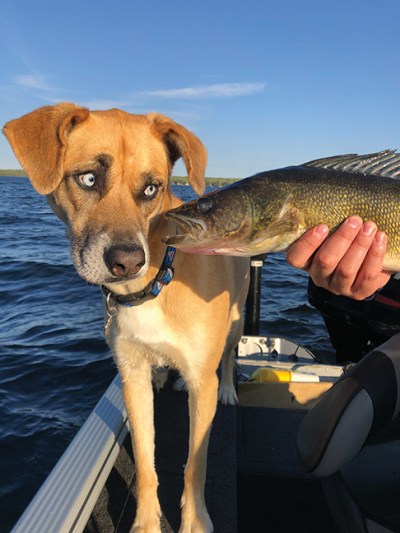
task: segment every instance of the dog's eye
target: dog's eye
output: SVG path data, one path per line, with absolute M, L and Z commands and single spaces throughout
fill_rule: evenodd
M 151 184 L 147 186 L 144 191 L 144 196 L 145 194 L 146 199 L 151 199 L 155 197 L 158 191 L 158 186 L 154 184 Z
M 89 189 L 87 188 L 92 188 L 96 183 L 96 178 L 94 174 L 90 172 L 88 173 L 79 175 L 77 178 L 80 185 L 84 188 Z

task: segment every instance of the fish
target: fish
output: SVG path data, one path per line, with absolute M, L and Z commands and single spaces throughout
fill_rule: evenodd
M 240 256 L 250 256 L 284 251 L 309 229 L 322 223 L 327 225 L 332 234 L 348 216 L 359 215 L 364 221 L 371 220 L 389 237 L 384 262 L 385 270 L 400 271 L 400 179 L 400 154 L 396 150 L 388 149 L 378 152 L 364 155 L 348 154 L 313 160 L 303 164 L 266 171 L 233 183 L 168 211 L 165 215 L 170 228 L 163 240 L 167 244 L 186 252 L 210 255 L 217 254 Z

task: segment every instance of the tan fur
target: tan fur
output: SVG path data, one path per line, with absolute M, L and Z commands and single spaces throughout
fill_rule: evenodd
M 89 282 L 104 285 L 120 295 L 142 290 L 157 274 L 165 253 L 161 239 L 167 227 L 163 214 L 181 202 L 171 194 L 169 186 L 170 173 L 177 158 L 182 157 L 186 166 L 189 180 L 196 192 L 203 193 L 206 152 L 198 138 L 182 126 L 161 114 L 133 115 L 120 110 L 92 111 L 67 103 L 38 109 L 6 124 L 3 130 L 32 183 L 39 193 L 46 194 L 53 211 L 67 224 L 73 260 L 79 274 Z M 212 532 L 212 525 L 204 501 L 204 491 L 208 438 L 217 403 L 218 385 L 216 370 L 223 355 L 220 397 L 225 403 L 235 403 L 236 397 L 233 382 L 233 351 L 241 335 L 242 307 L 248 285 L 248 259 L 217 256 L 196 256 L 177 252 L 174 263 L 175 275 L 173 281 L 154 299 L 133 307 L 119 307 L 107 339 L 110 345 L 123 382 L 123 393 L 130 420 L 137 472 L 137 513 L 132 531 L 151 533 L 160 531 L 160 508 L 157 495 L 157 476 L 154 466 L 154 443 L 152 366 L 169 366 L 177 368 L 185 380 L 189 393 L 190 434 L 189 454 L 185 470 L 185 486 L 182 498 L 182 515 L 181 532 Z M 108 251 L 122 248 L 128 250 L 129 274 L 116 274 L 121 262 L 106 260 Z M 96 188 L 82 188 L 81 177 L 90 174 L 96 177 Z M 157 184 L 158 192 L 150 201 L 143 193 L 149 185 Z

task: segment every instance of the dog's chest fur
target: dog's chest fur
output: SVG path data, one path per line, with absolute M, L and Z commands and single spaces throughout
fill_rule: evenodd
M 132 347 L 146 347 L 146 357 L 150 358 L 151 364 L 157 366 L 171 365 L 179 369 L 185 350 L 189 349 L 187 335 L 183 335 L 178 331 L 172 327 L 170 322 L 156 301 L 150 300 L 140 305 L 131 307 L 119 306 L 115 324 L 119 336 L 132 344 Z M 126 354 L 126 358 L 134 357 L 134 353 L 130 354 Z

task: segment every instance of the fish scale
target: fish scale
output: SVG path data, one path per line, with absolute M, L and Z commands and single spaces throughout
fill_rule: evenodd
M 400 218 L 398 214 L 400 206 L 400 174 L 400 154 L 393 150 L 385 150 L 377 153 L 363 155 L 349 154 L 314 160 L 301 165 L 266 171 L 213 192 L 168 212 L 165 216 L 175 224 L 175 233 L 166 238 L 167 243 L 188 252 L 194 253 L 248 256 L 285 250 L 307 230 L 321 223 L 327 224 L 332 233 L 349 215 L 359 215 L 364 221 L 371 220 L 389 236 L 384 266 L 387 270 L 400 271 Z

